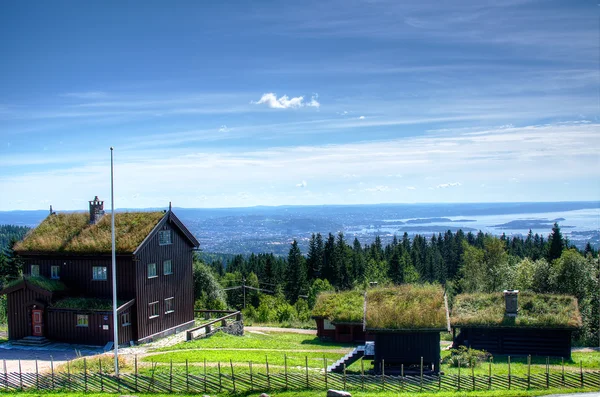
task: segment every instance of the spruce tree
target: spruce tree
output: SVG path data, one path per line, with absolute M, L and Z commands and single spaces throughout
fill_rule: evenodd
M 286 279 L 285 293 L 286 297 L 291 303 L 295 303 L 300 295 L 306 292 L 306 276 L 305 261 L 298 246 L 297 241 L 294 240 L 289 251 L 288 258 L 288 265 Z
M 548 248 L 548 261 L 552 261 L 560 257 L 565 246 L 565 243 L 560 230 L 558 223 L 554 223 L 551 234 L 549 235 L 548 240 L 549 247 Z

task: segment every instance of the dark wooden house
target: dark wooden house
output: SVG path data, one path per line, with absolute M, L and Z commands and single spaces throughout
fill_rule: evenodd
M 425 372 L 438 372 L 440 360 L 440 331 L 449 332 L 448 312 L 444 292 L 440 285 L 416 285 L 406 284 L 391 288 L 381 288 L 368 290 L 366 294 L 365 331 L 374 336 L 375 346 L 375 351 L 373 363 L 375 372 L 381 373 L 384 365 L 386 373 L 397 372 L 403 367 L 406 374 L 419 369 L 422 361 Z
M 321 293 L 317 298 L 313 312 L 313 319 L 315 319 L 317 328 L 317 335 L 320 339 L 327 340 L 331 340 L 343 343 L 359 343 L 367 340 L 371 340 L 369 335 L 364 331 L 363 322 L 363 315 L 364 297 L 362 292 L 356 291 L 344 291 L 342 292 L 329 292 Z
M 29 336 L 37 336 L 65 342 L 101 345 L 113 340 L 111 234 L 111 216 L 104 215 L 103 204 L 97 197 L 89 203 L 90 213 L 52 213 L 15 246 L 15 251 L 23 261 L 23 278 L 10 283 L 0 293 L 7 294 L 8 334 L 10 340 L 17 340 Z M 192 272 L 193 250 L 200 246 L 196 239 L 170 209 L 163 212 L 127 212 L 115 214 L 116 256 L 119 343 L 144 342 L 191 327 L 194 323 L 194 298 Z
M 581 326 L 581 319 L 576 298 L 562 295 L 538 294 L 508 290 L 503 293 L 477 294 L 463 294 L 456 297 L 453 307 L 451 320 L 454 336 L 454 346 L 463 345 L 495 354 L 512 355 L 532 355 L 571 358 L 571 333 Z

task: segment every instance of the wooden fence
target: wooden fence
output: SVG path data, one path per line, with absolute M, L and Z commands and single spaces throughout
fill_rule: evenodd
M 585 370 L 580 366 L 579 371 L 551 371 L 551 367 L 547 364 L 545 373 L 523 376 L 499 375 L 476 375 L 472 374 L 432 375 L 421 374 L 415 375 L 370 375 L 361 370 L 361 374 L 337 374 L 317 371 L 309 368 L 307 358 L 304 372 L 288 372 L 287 364 L 283 373 L 270 373 L 268 361 L 260 370 L 253 369 L 253 363 L 249 362 L 247 367 L 234 366 L 232 362 L 222 364 L 218 362 L 218 373 L 207 373 L 205 361 L 202 375 L 190 373 L 188 361 L 184 366 L 173 367 L 172 361 L 168 371 L 156 371 L 156 363 L 151 364 L 150 370 L 143 374 L 138 373 L 137 357 L 133 373 L 122 373 L 118 376 L 104 373 L 100 370 L 95 372 L 88 371 L 73 373 L 69 369 L 65 372 L 55 372 L 53 368 L 48 372 L 40 373 L 6 372 L 6 363 L 4 363 L 4 372 L 0 374 L 0 392 L 9 391 L 29 390 L 93 392 L 178 393 L 201 393 L 263 391 L 312 389 L 317 390 L 337 389 L 374 391 L 383 390 L 399 392 L 467 391 L 482 390 L 519 390 L 561 388 L 600 388 L 600 370 Z
M 203 314 L 205 320 L 210 319 L 211 314 L 217 313 L 218 315 L 225 314 L 224 316 L 218 318 L 211 321 L 208 321 L 199 326 L 193 328 L 186 331 L 186 341 L 190 341 L 202 335 L 206 335 L 210 334 L 213 330 L 213 324 L 219 323 L 219 327 L 225 327 L 227 324 L 227 320 L 242 321 L 242 313 L 239 311 L 203 310 L 194 310 L 195 314 Z

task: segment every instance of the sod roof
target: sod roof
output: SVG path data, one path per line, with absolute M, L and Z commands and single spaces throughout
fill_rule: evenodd
M 451 322 L 453 326 L 460 327 L 472 326 L 483 327 L 518 327 L 541 328 L 576 328 L 581 327 L 582 323 L 577 301 L 574 297 L 564 295 L 536 294 L 528 292 L 520 292 L 518 298 L 518 313 L 516 317 L 505 317 L 505 302 L 503 293 L 487 293 L 463 294 L 456 296 L 452 311 Z
M 382 330 L 395 330 L 399 331 L 412 330 L 448 330 L 446 307 L 443 288 L 439 285 L 431 284 L 420 285 L 414 284 L 405 284 L 388 288 L 380 288 L 368 290 L 366 300 L 366 329 L 371 331 Z
M 67 289 L 64 283 L 58 280 L 52 280 L 41 276 L 35 277 L 28 276 L 24 276 L 23 278 L 16 279 L 11 281 L 5 285 L 3 289 L 7 289 L 15 286 L 26 281 L 31 284 L 35 286 L 44 290 L 52 292 L 63 291 Z
M 52 308 L 69 309 L 85 310 L 96 311 L 109 311 L 113 309 L 113 303 L 111 299 L 94 298 L 76 297 L 69 297 L 57 301 L 52 304 Z M 118 306 L 122 305 L 125 302 L 121 301 L 117 301 Z
M 28 233 L 26 237 L 15 245 L 15 250 L 19 253 L 33 252 L 38 253 L 69 253 L 76 254 L 99 253 L 111 253 L 111 218 L 108 214 L 95 224 L 89 224 L 89 213 L 79 213 L 61 213 L 48 216 L 39 226 Z M 138 247 L 164 216 L 164 212 L 127 212 L 115 214 L 115 225 L 116 247 L 117 253 L 132 253 Z
M 318 295 L 317 300 L 312 312 L 313 317 L 327 319 L 332 322 L 337 323 L 362 323 L 363 319 L 363 315 L 364 299 L 363 292 L 352 290 L 354 291 L 332 292 L 324 292 Z

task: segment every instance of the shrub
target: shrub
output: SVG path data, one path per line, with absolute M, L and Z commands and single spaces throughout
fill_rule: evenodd
M 465 346 L 460 346 L 449 351 L 452 353 L 441 361 L 451 367 L 462 367 L 466 368 L 475 367 L 481 362 L 487 361 L 492 355 L 484 350 L 479 350 L 468 348 Z

